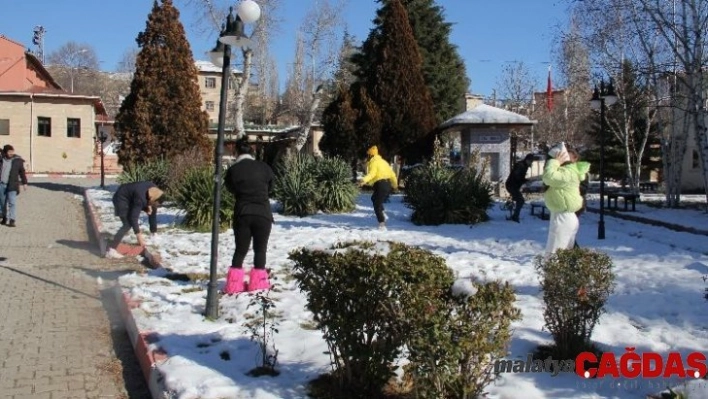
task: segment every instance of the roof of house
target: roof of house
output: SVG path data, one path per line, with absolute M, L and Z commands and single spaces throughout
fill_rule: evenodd
M 483 125 L 483 126 L 496 125 L 530 126 L 536 123 L 525 116 L 499 108 L 484 104 L 479 104 L 473 108 L 454 117 L 442 123 L 440 129 L 446 129 L 462 125 L 466 126 Z
M 40 60 L 28 51 L 24 53 L 27 60 L 42 76 L 42 78 L 53 88 L 45 88 L 49 90 L 55 89 L 54 90 L 64 91 L 62 88 L 54 79 L 44 66 Z
M 211 61 L 196 60 L 195 63 L 199 72 L 205 72 L 222 73 L 222 68 L 215 65 Z M 232 67 L 232 74 L 238 74 L 243 73 L 237 69 Z

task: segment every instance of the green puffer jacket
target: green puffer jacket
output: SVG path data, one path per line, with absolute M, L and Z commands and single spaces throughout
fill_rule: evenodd
M 583 199 L 580 193 L 580 182 L 584 180 L 590 168 L 589 162 L 581 162 L 571 163 L 564 166 L 560 165 L 559 161 L 551 158 L 546 164 L 542 178 L 545 185 L 549 186 L 544 195 L 545 205 L 552 213 L 576 212 L 582 208 L 583 204 Z

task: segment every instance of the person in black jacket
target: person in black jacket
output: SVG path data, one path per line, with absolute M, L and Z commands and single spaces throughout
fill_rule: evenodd
M 0 155 L 0 212 L 1 224 L 10 227 L 16 227 L 16 199 L 22 189 L 26 191 L 28 183 L 24 166 L 24 161 L 20 156 L 16 155 L 12 146 L 8 144 L 4 146 Z
M 532 164 L 534 160 L 534 154 L 528 154 L 523 160 L 516 163 L 506 181 L 505 186 L 515 203 L 514 213 L 510 219 L 516 222 L 520 222 L 519 217 L 523 206 L 525 202 L 524 198 L 521 192 L 521 187 L 527 181 L 526 176 L 529 168 Z
M 126 234 L 132 229 L 138 240 L 138 244 L 142 247 L 146 247 L 143 235 L 140 230 L 139 221 L 140 213 L 143 211 L 150 215 L 153 211 L 153 207 L 157 205 L 157 201 L 162 197 L 163 193 L 153 182 L 149 181 L 138 182 L 123 184 L 119 187 L 113 197 L 113 203 L 115 211 L 115 215 L 119 217 L 122 224 L 109 246 L 105 256 L 109 258 L 122 258 L 123 256 L 116 249 Z
M 234 294 L 244 291 L 252 291 L 271 288 L 266 267 L 266 252 L 273 222 L 273 217 L 269 197 L 272 187 L 274 176 L 272 169 L 266 163 L 255 160 L 251 154 L 252 149 L 246 140 L 242 139 L 236 143 L 237 160 L 227 171 L 225 178 L 225 187 L 235 196 L 235 203 L 233 217 L 233 228 L 236 246 L 224 291 L 228 295 Z M 253 243 L 254 265 L 250 272 L 248 284 L 244 283 L 243 263 L 252 241 Z

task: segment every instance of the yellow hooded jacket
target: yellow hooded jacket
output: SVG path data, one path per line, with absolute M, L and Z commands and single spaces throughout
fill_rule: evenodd
M 378 150 L 376 146 L 372 146 L 367 152 L 371 157 L 367 165 L 367 175 L 362 180 L 362 185 L 367 185 L 370 183 L 374 183 L 380 180 L 389 180 L 393 189 L 397 189 L 397 179 L 395 173 L 387 161 L 386 161 L 378 154 Z

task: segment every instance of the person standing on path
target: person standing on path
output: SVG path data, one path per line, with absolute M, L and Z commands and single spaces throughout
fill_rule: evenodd
M 125 235 L 132 229 L 138 240 L 138 244 L 142 247 L 146 246 L 144 238 L 139 225 L 140 212 L 144 211 L 149 215 L 153 212 L 152 208 L 162 196 L 163 192 L 151 181 L 138 182 L 123 184 L 119 187 L 113 197 L 113 203 L 115 211 L 115 215 L 119 217 L 122 224 L 110 244 L 105 256 L 108 258 L 121 258 L 124 256 L 118 252 L 117 249 Z
M 27 190 L 28 183 L 24 166 L 24 161 L 20 156 L 16 155 L 12 146 L 8 144 L 3 147 L 0 157 L 0 223 L 9 227 L 16 227 L 16 203 L 17 197 L 22 190 Z
M 524 198 L 521 192 L 521 188 L 527 181 L 526 176 L 529 168 L 532 164 L 534 160 L 534 154 L 527 154 L 523 161 L 516 162 L 513 168 L 505 183 L 506 190 L 508 191 L 515 203 L 515 208 L 511 220 L 520 223 L 520 213 L 525 202 Z
M 396 175 L 389 163 L 384 160 L 379 154 L 377 146 L 372 146 L 367 150 L 367 154 L 370 158 L 367 165 L 367 175 L 363 177 L 359 184 L 362 187 L 368 185 L 373 182 L 373 193 L 371 198 L 380 230 L 386 230 L 386 223 L 387 217 L 384 211 L 384 204 L 393 190 L 397 189 L 397 180 Z
M 591 165 L 587 162 L 567 163 L 571 158 L 563 142 L 549 150 L 549 159 L 546 164 L 542 179 L 548 187 L 544 194 L 545 205 L 551 213 L 546 250 L 547 255 L 553 254 L 559 249 L 572 249 L 574 245 L 579 226 L 578 218 L 575 212 L 579 211 L 583 205 L 583 200 L 580 194 L 580 183 L 585 177 Z
M 224 184 L 228 191 L 232 193 L 235 199 L 232 225 L 234 233 L 236 247 L 228 273 L 224 293 L 228 295 L 236 294 L 245 291 L 253 291 L 271 288 L 266 267 L 268 243 L 272 227 L 274 221 L 270 203 L 270 194 L 273 188 L 274 174 L 270 166 L 263 162 L 255 160 L 252 155 L 252 150 L 247 140 L 241 139 L 236 144 L 237 157 L 234 164 L 230 166 L 226 173 Z M 250 271 L 248 284 L 244 280 L 243 263 L 249 249 L 253 241 L 253 267 Z

